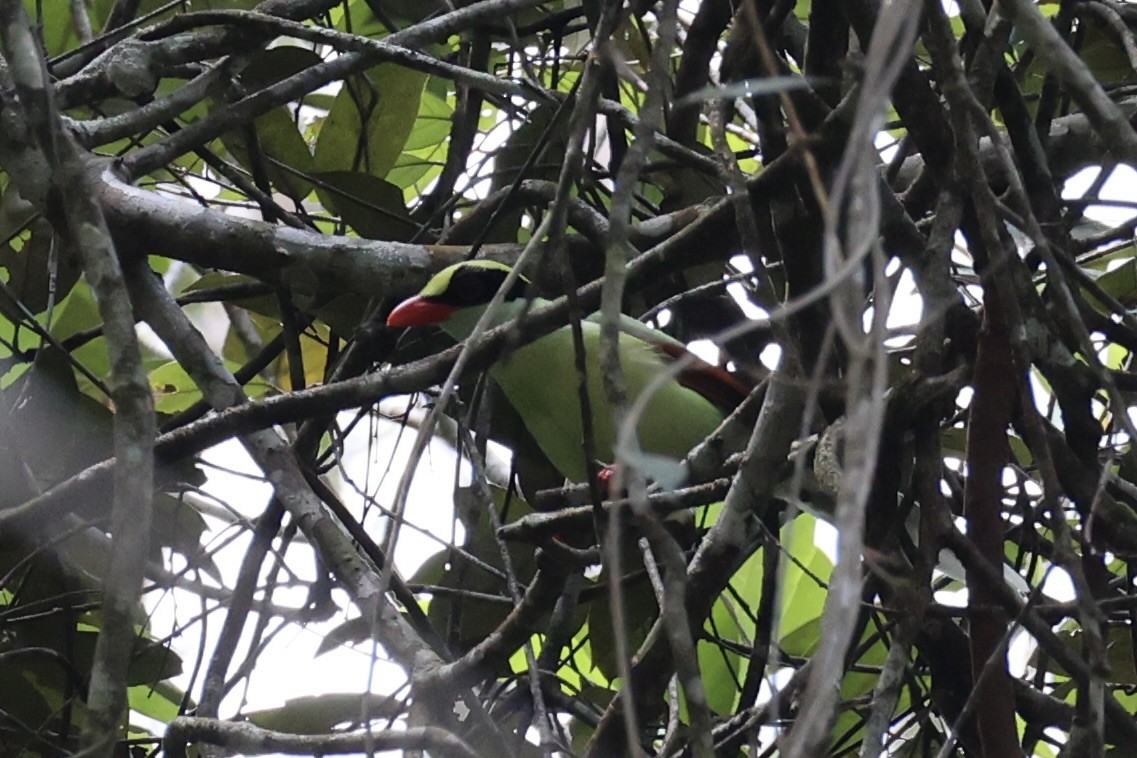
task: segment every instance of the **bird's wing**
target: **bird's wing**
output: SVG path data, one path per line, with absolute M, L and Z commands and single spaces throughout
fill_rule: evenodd
M 682 342 L 669 335 L 625 314 L 621 314 L 619 322 L 620 331 L 652 346 L 657 352 L 665 364 L 670 364 L 686 356 L 694 356 L 694 362 L 680 373 L 677 380 L 681 385 L 701 395 L 721 410 L 728 413 L 738 406 L 749 394 L 754 384 L 720 367 L 711 364 L 693 355 Z M 600 313 L 593 313 L 584 320 L 599 324 Z
M 694 362 L 680 372 L 677 379 L 680 384 L 705 398 L 721 410 L 728 413 L 741 404 L 753 388 L 736 375 L 694 356 Z M 650 342 L 652 346 L 665 357 L 667 362 L 673 362 L 692 355 L 684 346 L 666 342 Z

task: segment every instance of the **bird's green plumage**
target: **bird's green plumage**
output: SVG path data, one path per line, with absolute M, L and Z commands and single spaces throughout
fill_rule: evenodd
M 571 330 L 567 326 L 517 350 L 512 356 L 492 367 L 490 372 L 554 466 L 571 481 L 580 482 L 587 478 L 578 384 Z M 724 415 L 706 399 L 672 380 L 653 396 L 636 428 L 640 446 L 646 451 L 680 459 L 717 427 Z M 581 324 L 585 349 L 588 398 L 593 410 L 592 421 L 596 455 L 603 463 L 612 461 L 616 435 L 612 411 L 603 388 L 599 360 L 600 330 L 597 324 L 586 321 Z M 620 355 L 629 397 L 636 398 L 666 365 L 655 348 L 639 339 L 620 334 Z
M 587 479 L 578 373 L 571 329 L 566 326 L 519 348 L 496 363 L 489 371 L 553 465 L 570 481 L 581 482 Z M 646 452 L 681 459 L 721 423 L 725 413 L 700 394 L 671 379 L 652 397 L 636 427 L 640 447 Z M 627 317 L 619 336 L 619 353 L 630 400 L 639 396 L 653 379 L 666 369 L 670 357 L 644 339 L 658 337 L 660 341 L 678 344 L 671 338 Z M 616 430 L 603 385 L 600 364 L 600 325 L 593 320 L 583 320 L 581 326 L 596 456 L 604 463 L 613 461 Z M 419 294 L 426 298 L 446 298 L 455 284 L 455 274 L 469 266 L 508 272 L 507 267 L 489 262 L 472 262 L 449 267 L 431 279 Z M 468 338 L 485 309 L 485 304 L 459 308 L 440 326 L 457 340 Z M 503 324 L 520 314 L 526 305 L 522 297 L 505 301 L 493 318 L 490 327 Z M 532 306 L 539 307 L 544 301 L 535 301 Z

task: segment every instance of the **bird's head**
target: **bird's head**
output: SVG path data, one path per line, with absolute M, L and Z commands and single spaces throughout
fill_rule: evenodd
M 388 316 L 387 325 L 394 327 L 437 325 L 459 340 L 467 337 L 491 300 L 511 271 L 510 267 L 498 262 L 486 260 L 473 260 L 451 265 L 432 277 L 418 294 L 400 303 Z M 505 296 L 505 303 L 524 304 L 528 280 L 519 276 Z M 501 311 L 499 323 L 503 323 L 514 315 L 515 308 L 505 307 Z

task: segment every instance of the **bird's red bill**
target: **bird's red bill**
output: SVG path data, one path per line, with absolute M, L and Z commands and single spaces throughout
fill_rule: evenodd
M 399 304 L 388 316 L 387 325 L 391 327 L 408 327 L 432 325 L 445 321 L 450 317 L 455 309 L 454 306 L 431 301 L 420 296 L 415 296 Z

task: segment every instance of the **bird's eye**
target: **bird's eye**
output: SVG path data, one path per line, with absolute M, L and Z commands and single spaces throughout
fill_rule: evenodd
M 493 296 L 501 280 L 491 276 L 487 276 L 485 271 L 463 271 L 451 281 L 450 296 L 460 304 L 465 306 L 480 305 L 489 301 Z
M 487 291 L 487 281 L 482 277 L 470 277 L 465 284 L 465 292 L 470 299 L 475 300 L 481 300 L 493 294 Z
M 484 299 L 485 295 L 485 283 L 481 277 L 473 276 L 463 276 L 458 278 L 454 283 L 453 293 L 462 303 L 469 304 L 477 303 Z

